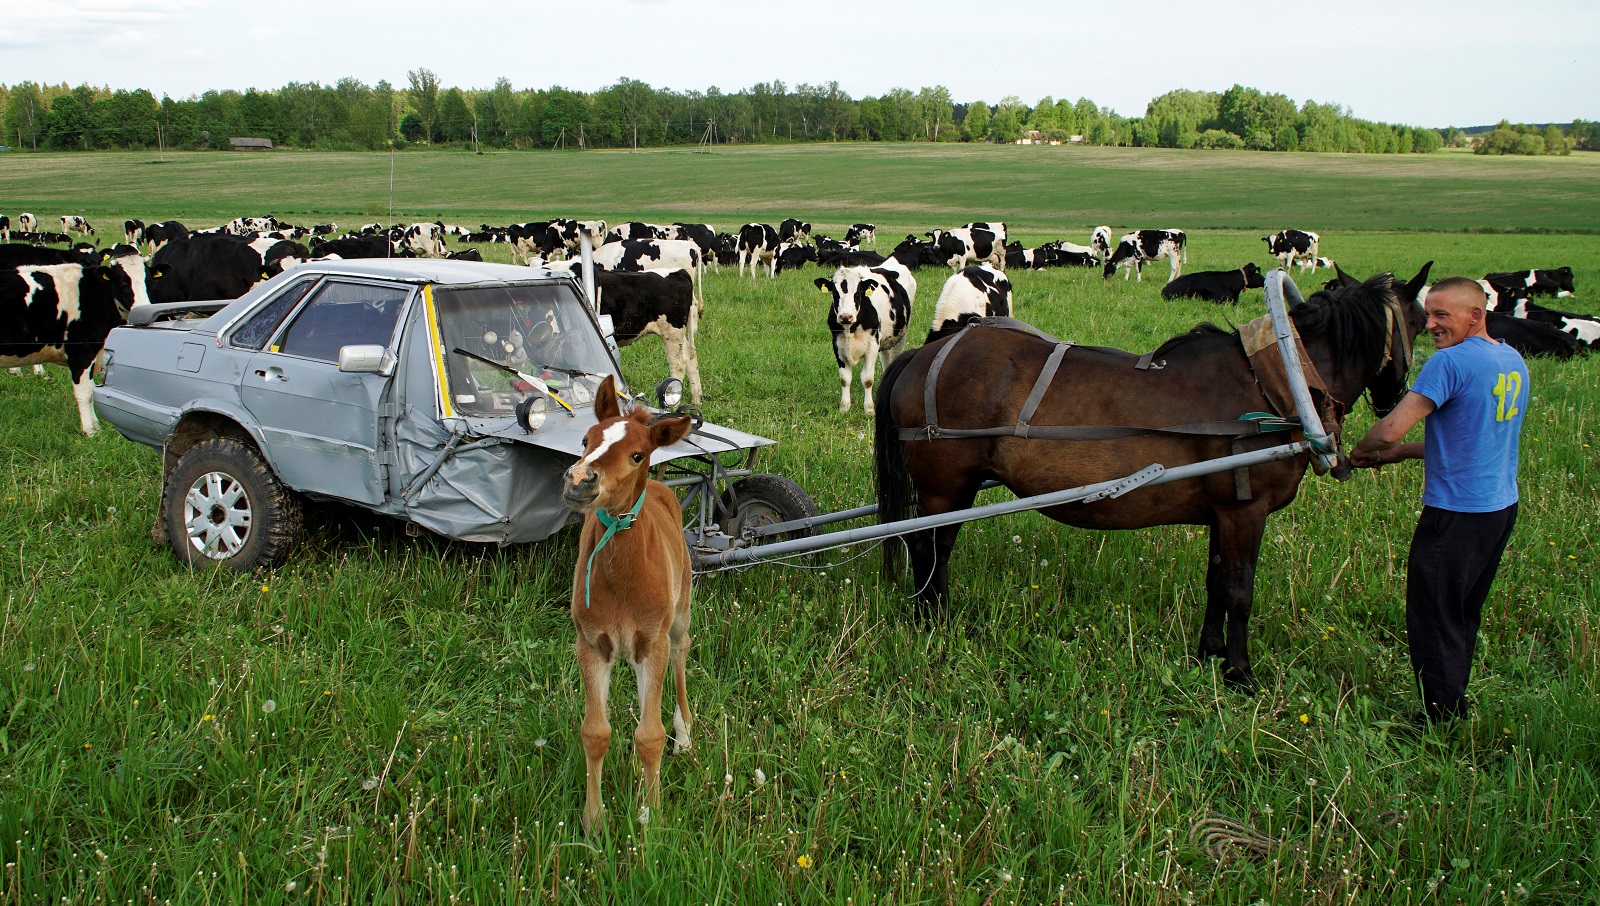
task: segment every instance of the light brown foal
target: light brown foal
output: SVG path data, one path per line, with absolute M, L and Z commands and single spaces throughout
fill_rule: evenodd
M 677 701 L 673 717 L 676 752 L 691 748 L 685 665 L 689 645 L 691 569 L 677 497 L 667 486 L 648 477 L 651 452 L 685 438 L 693 424 L 688 416 L 655 420 L 643 406 L 622 414 L 611 376 L 606 378 L 598 391 L 594 410 L 599 423 L 587 432 L 583 457 L 565 472 L 562 497 L 569 506 L 586 514 L 574 577 L 572 614 L 576 628 L 576 652 L 586 701 L 581 733 L 587 761 L 587 798 L 582 821 L 586 833 L 592 830 L 601 812 L 601 775 L 612 732 L 608 717 L 608 696 L 612 667 L 618 658 L 625 658 L 635 667 L 640 715 L 634 738 L 643 773 L 647 807 L 657 807 L 660 799 L 660 763 L 666 735 L 661 716 L 663 686 L 669 662 L 674 675 Z

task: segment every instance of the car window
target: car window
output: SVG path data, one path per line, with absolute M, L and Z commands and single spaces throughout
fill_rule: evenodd
M 275 297 L 265 306 L 243 323 L 241 327 L 232 334 L 231 342 L 238 347 L 260 350 L 286 316 L 315 284 L 316 280 L 305 280 L 293 284 Z
M 399 313 L 410 291 L 405 288 L 333 281 L 328 281 L 321 286 L 311 300 L 302 308 L 273 349 L 278 352 L 336 363 L 340 347 L 351 345 L 389 345 Z

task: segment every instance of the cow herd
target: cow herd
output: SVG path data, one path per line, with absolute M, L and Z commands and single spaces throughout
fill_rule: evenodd
M 263 280 L 304 261 L 329 258 L 424 257 L 483 260 L 477 244 L 506 243 L 514 260 L 538 267 L 574 271 L 584 237 L 592 245 L 598 313 L 609 316 L 620 345 L 650 334 L 662 337 L 671 374 L 685 381 L 696 403 L 702 392 L 695 340 L 705 303 L 702 278 L 707 267 L 736 266 L 741 277 L 816 266 L 832 272 L 812 282 L 831 298 L 826 317 L 840 380 L 840 410 L 851 409 L 853 375 L 859 366 L 866 413 L 873 413 L 873 375 L 904 346 L 919 284 L 913 272 L 930 266 L 951 268 L 934 306 L 930 336 L 975 318 L 1011 316 L 1014 304 L 1007 268 L 1098 267 L 1105 279 L 1123 269 L 1125 279 L 1142 278 L 1143 265 L 1167 259 L 1171 272 L 1161 296 L 1236 304 L 1244 290 L 1263 287 L 1263 272 L 1252 262 L 1234 270 L 1182 274 L 1189 241 L 1183 229 L 1136 229 L 1116 239 L 1110 226 L 1095 227 L 1086 246 L 1061 239 L 1030 248 L 1011 240 L 1004 222 L 980 221 L 908 235 L 887 254 L 877 251 L 877 227 L 866 222 L 849 225 L 841 239 L 829 238 L 798 218 L 744 224 L 736 232 L 718 232 L 710 224 L 556 219 L 470 229 L 443 223 L 364 224 L 341 234 L 334 223 L 298 226 L 273 217 L 239 217 L 213 229 L 191 230 L 179 221 L 124 221 L 122 242 L 101 248 L 95 227 L 81 215 L 59 216 L 60 232 L 40 232 L 40 218 L 21 212 L 15 222 L 0 214 L 0 366 L 64 364 L 72 376 L 84 431 L 94 433 L 91 374 L 109 330 L 124 323 L 129 309 L 139 304 L 237 298 Z M 1488 273 L 1481 282 L 1489 299 L 1489 332 L 1527 354 L 1571 357 L 1600 340 L 1600 319 L 1539 306 L 1532 298 L 1573 294 L 1571 268 Z M 1262 238 L 1280 266 L 1310 272 L 1335 266 L 1320 254 L 1320 236 L 1312 231 L 1286 229 Z M 470 247 L 450 251 L 449 236 Z

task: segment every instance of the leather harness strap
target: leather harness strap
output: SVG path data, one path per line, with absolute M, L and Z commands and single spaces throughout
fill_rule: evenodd
M 1017 427 L 1025 432 L 1029 425 L 1032 418 L 1050 385 L 1070 344 L 1057 343 L 1040 372 L 1018 416 Z

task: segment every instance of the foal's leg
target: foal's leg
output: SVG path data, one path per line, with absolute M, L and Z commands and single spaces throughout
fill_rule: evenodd
M 646 806 L 654 808 L 660 805 L 660 765 L 666 734 L 661 715 L 663 687 L 669 660 L 669 639 L 659 635 L 651 640 L 647 651 L 634 653 L 639 659 L 633 662 L 637 680 L 640 717 L 635 734 L 635 748 L 641 763 L 644 781 Z
M 1207 576 L 1208 601 L 1206 627 L 1202 632 L 1202 654 L 1213 653 L 1206 650 L 1207 632 L 1213 629 L 1214 618 L 1219 619 L 1218 609 L 1225 606 L 1227 615 L 1226 643 L 1221 653 L 1224 660 L 1224 679 L 1230 686 L 1253 691 L 1254 683 L 1248 651 L 1248 623 L 1253 603 L 1253 585 L 1265 524 L 1265 513 L 1257 509 L 1218 512 L 1214 530 Z
M 693 720 L 688 703 L 686 681 L 686 657 L 691 643 L 690 628 L 690 592 L 691 580 L 689 572 L 685 571 L 678 606 L 675 610 L 674 620 L 669 630 L 670 660 L 675 685 L 676 703 L 673 715 L 674 735 L 673 755 L 688 752 L 692 747 L 691 729 Z
M 609 746 L 611 730 L 607 715 L 608 697 L 612 663 L 610 658 L 589 644 L 579 633 L 576 649 L 585 700 L 585 715 L 580 729 L 587 762 L 587 797 L 582 821 L 585 834 L 590 833 L 599 818 L 602 806 L 601 787 L 603 765 Z

